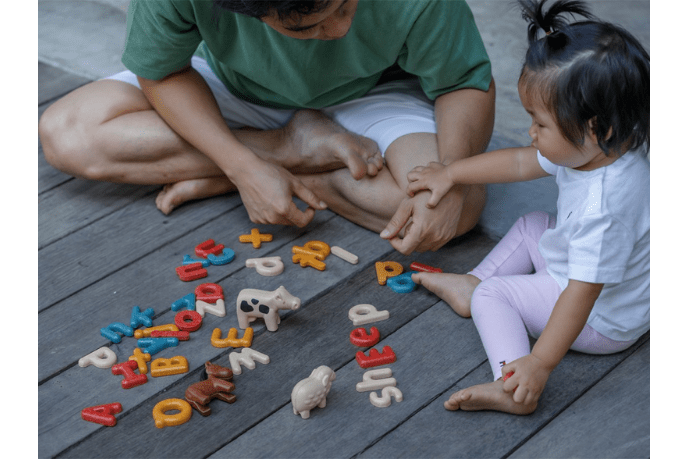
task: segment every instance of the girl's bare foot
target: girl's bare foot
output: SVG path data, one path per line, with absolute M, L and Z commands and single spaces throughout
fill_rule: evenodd
M 193 200 L 206 198 L 223 194 L 233 191 L 236 191 L 236 187 L 225 177 L 216 177 L 187 180 L 165 185 L 163 189 L 158 195 L 156 199 L 156 206 L 165 216 L 185 202 Z
M 481 281 L 476 277 L 470 274 L 463 275 L 450 273 L 436 273 L 420 272 L 412 274 L 412 279 L 415 283 L 420 284 L 435 294 L 447 303 L 457 313 L 463 317 L 471 317 L 470 309 L 472 293 Z
M 514 402 L 512 393 L 506 393 L 502 388 L 504 382 L 500 379 L 490 383 L 473 386 L 454 393 L 444 404 L 445 409 L 454 411 L 459 409 L 469 411 L 492 410 L 521 415 L 526 415 L 532 413 L 537 408 L 537 401 L 530 405 L 521 404 Z
M 367 175 L 375 176 L 383 166 L 383 159 L 376 142 L 366 137 L 348 131 L 321 112 L 316 110 L 298 110 L 284 128 L 285 138 L 285 149 L 282 153 L 287 155 L 289 159 L 284 161 L 283 166 L 294 173 L 316 173 L 330 171 L 344 167 L 348 168 L 353 178 L 357 180 Z

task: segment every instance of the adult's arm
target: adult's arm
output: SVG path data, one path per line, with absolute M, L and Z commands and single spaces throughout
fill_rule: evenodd
M 495 108 L 495 87 L 493 79 L 487 91 L 470 88 L 459 89 L 439 96 L 435 103 L 439 161 L 445 164 L 483 152 L 489 143 L 494 124 Z M 405 255 L 415 251 L 437 250 L 455 236 L 468 190 L 468 186 L 456 186 L 445 195 L 435 208 L 429 209 L 426 204 L 431 195 L 429 191 L 419 192 L 413 197 L 404 199 L 386 227 L 381 234 L 383 238 L 388 239 L 394 248 Z M 398 237 L 399 233 L 407 224 L 412 219 L 405 231 L 403 239 Z
M 211 159 L 237 187 L 250 218 L 255 223 L 279 224 L 305 226 L 312 220 L 315 210 L 325 208 L 324 204 L 294 176 L 285 169 L 260 159 L 248 148 L 239 142 L 225 123 L 213 94 L 201 76 L 190 65 L 160 80 L 151 80 L 139 77 L 139 81 L 146 97 L 157 112 L 175 132 L 190 144 Z M 310 206 L 306 211 L 299 210 L 292 200 L 294 194 Z

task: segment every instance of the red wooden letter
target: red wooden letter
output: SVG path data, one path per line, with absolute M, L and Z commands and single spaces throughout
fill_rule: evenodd
M 373 326 L 369 335 L 364 328 L 357 328 L 352 331 L 350 335 L 350 339 L 351 343 L 357 346 L 362 347 L 368 347 L 373 346 L 379 342 L 380 338 L 380 333 L 378 329 Z
M 182 310 L 177 313 L 175 317 L 175 325 L 182 331 L 192 332 L 197 330 L 201 327 L 202 323 L 202 316 L 198 312 L 190 310 Z
M 224 299 L 223 289 L 220 285 L 213 283 L 204 283 L 197 286 L 194 292 L 197 300 L 200 300 L 211 304 L 216 303 L 220 299 Z
M 187 282 L 195 280 L 202 278 L 207 277 L 208 274 L 207 269 L 203 268 L 202 263 L 198 262 L 199 263 L 194 263 L 177 267 L 176 271 L 178 275 L 181 280 Z
M 129 360 L 119 364 L 113 365 L 111 369 L 112 373 L 116 375 L 123 375 L 124 377 L 121 384 L 124 389 L 128 389 L 145 383 L 149 380 L 145 374 L 137 374 L 133 371 L 138 368 L 138 364 L 136 360 Z
M 221 255 L 225 245 L 221 244 L 216 245 L 214 239 L 210 239 L 203 242 L 195 247 L 195 252 L 198 257 L 206 258 L 208 254 Z
M 423 264 L 417 262 L 413 262 L 410 266 L 410 269 L 415 271 L 424 272 L 439 273 L 443 272 L 442 269 L 433 267 Z
M 116 425 L 117 421 L 114 414 L 122 412 L 122 405 L 119 403 L 112 403 L 110 404 L 106 404 L 84 408 L 81 412 L 82 419 L 107 426 L 112 426 Z
M 382 354 L 375 349 L 374 348 L 370 350 L 370 355 L 366 356 L 361 350 L 356 353 L 356 359 L 361 368 L 366 368 L 378 366 L 392 363 L 396 361 L 396 356 L 390 346 L 384 346 Z

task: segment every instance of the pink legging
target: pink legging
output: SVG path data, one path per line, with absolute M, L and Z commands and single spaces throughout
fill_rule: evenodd
M 481 263 L 470 273 L 482 281 L 474 291 L 471 302 L 471 314 L 488 357 L 495 380 L 503 376 L 500 367 L 530 353 L 529 335 L 537 339 L 542 332 L 562 291 L 555 279 L 548 274 L 545 261 L 538 249 L 539 240 L 546 229 L 554 227 L 555 219 L 545 212 L 534 212 L 521 217 Z M 637 340 L 620 342 L 604 337 L 587 324 L 570 349 L 591 354 L 607 354 L 623 351 Z

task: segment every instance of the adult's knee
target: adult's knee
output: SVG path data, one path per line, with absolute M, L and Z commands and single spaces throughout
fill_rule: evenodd
M 487 195 L 485 185 L 471 185 L 464 202 L 460 219 L 457 229 L 457 236 L 463 235 L 472 229 L 478 224 L 486 203 Z
M 120 140 L 116 136 L 101 130 L 103 124 L 124 114 L 132 112 L 147 110 L 152 108 L 141 91 L 136 87 L 124 82 L 111 80 L 99 80 L 78 88 L 48 107 L 39 121 L 39 135 L 46 160 L 56 168 L 72 175 L 95 180 L 108 180 L 109 162 L 107 150 L 109 145 Z
M 88 169 L 87 153 L 89 149 L 88 140 L 86 136 L 87 131 L 78 118 L 76 114 L 71 111 L 67 105 L 60 104 L 58 101 L 47 109 L 39 120 L 38 130 L 41 143 L 46 161 L 55 168 L 71 175 L 86 177 L 94 173 Z

